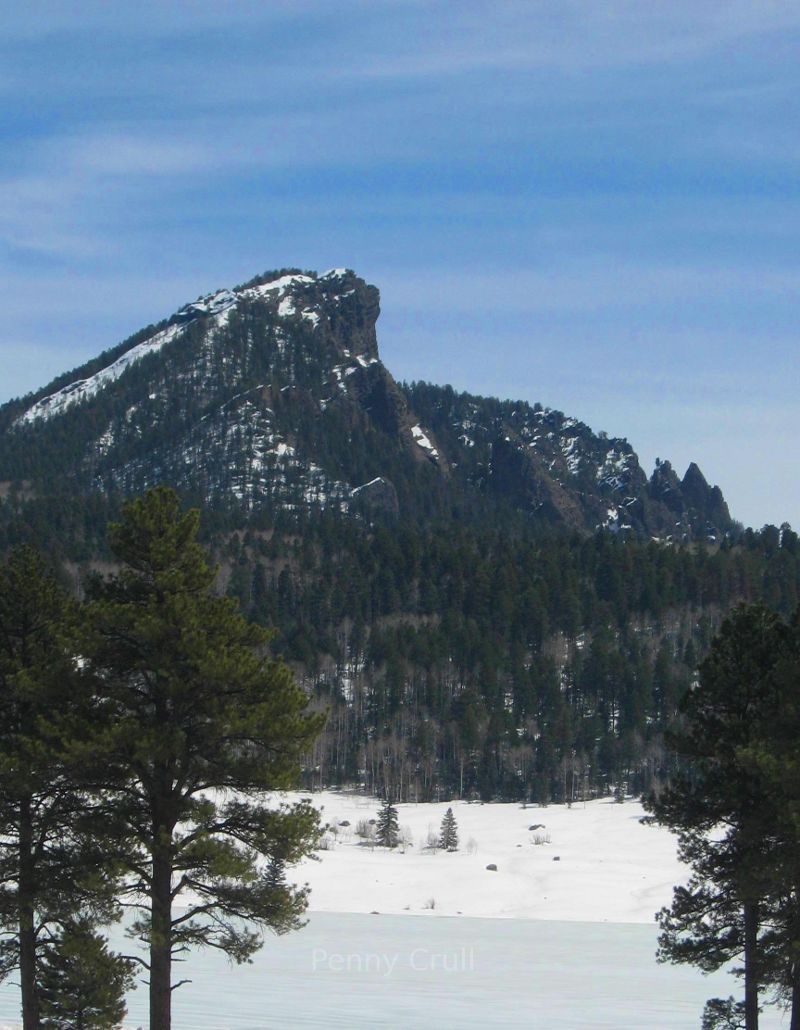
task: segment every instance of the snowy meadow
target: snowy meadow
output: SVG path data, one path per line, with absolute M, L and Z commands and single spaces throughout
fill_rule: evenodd
M 373 845 L 368 829 L 380 810 L 377 800 L 353 794 L 326 792 L 312 796 L 328 829 L 318 858 L 297 866 L 296 879 L 312 886 L 307 927 L 283 938 L 270 937 L 252 965 L 236 968 L 214 953 L 193 954 L 178 970 L 192 981 L 176 993 L 174 1030 L 283 1030 L 287 1027 L 426 1028 L 434 1026 L 534 1028 L 538 1030 L 642 1030 L 697 1030 L 705 999 L 737 992 L 735 981 L 724 973 L 705 978 L 692 968 L 657 965 L 654 911 L 669 901 L 673 885 L 685 877 L 669 832 L 641 825 L 642 809 L 638 802 L 595 801 L 570 807 L 463 803 L 398 805 L 403 844 L 392 852 Z M 448 806 L 453 808 L 459 832 L 459 850 L 451 853 L 430 846 Z M 17 990 L 9 983 L 0 990 L 0 1021 L 13 1028 L 19 1006 Z M 147 995 L 141 988 L 130 995 L 128 1025 L 132 1030 L 147 1023 Z M 779 1013 L 764 1016 L 766 1030 L 782 1026 Z

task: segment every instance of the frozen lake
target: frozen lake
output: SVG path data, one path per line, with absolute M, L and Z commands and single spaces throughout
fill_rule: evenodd
M 286 1030 L 290 1028 L 403 1028 L 409 1030 L 436 1027 L 482 1028 L 495 1027 L 541 1030 L 628 1030 L 698 1030 L 703 1004 L 708 997 L 736 994 L 736 982 L 725 974 L 706 978 L 691 968 L 658 966 L 654 959 L 656 929 L 647 925 L 316 913 L 301 933 L 270 939 L 251 967 L 231 967 L 218 955 L 203 952 L 177 968 L 178 977 L 191 976 L 194 982 L 176 991 L 173 1030 Z M 0 1024 L 13 1026 L 19 1017 L 17 990 L 8 983 L 0 989 Z M 128 1027 L 147 1026 L 147 998 L 143 987 L 130 996 Z M 776 1013 L 764 1016 L 763 1030 L 789 1025 Z

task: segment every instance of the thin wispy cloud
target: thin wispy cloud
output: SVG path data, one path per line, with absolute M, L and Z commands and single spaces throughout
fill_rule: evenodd
M 546 270 L 503 269 L 456 271 L 422 269 L 405 277 L 391 279 L 393 300 L 408 310 L 433 310 L 443 305 L 450 312 L 464 314 L 476 313 L 480 309 L 514 311 L 531 314 L 542 311 L 559 311 L 572 314 L 650 307 L 665 302 L 676 304 L 699 300 L 710 302 L 735 295 L 752 302 L 759 298 L 800 304 L 800 267 L 760 269 L 757 276 L 749 266 L 723 267 L 716 264 L 653 264 L 644 266 L 617 262 L 613 255 Z

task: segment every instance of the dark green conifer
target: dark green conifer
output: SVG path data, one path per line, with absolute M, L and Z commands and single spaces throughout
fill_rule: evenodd
M 91 585 L 84 653 L 105 687 L 105 703 L 115 716 L 105 743 L 106 791 L 114 799 L 118 837 L 132 846 L 120 856 L 130 875 L 126 893 L 143 907 L 133 931 L 149 944 L 150 1030 L 170 1030 L 173 952 L 188 946 L 211 946 L 242 963 L 260 946 L 264 929 L 283 932 L 300 926 L 307 890 L 289 885 L 283 871 L 310 851 L 317 840 L 317 815 L 309 804 L 265 808 L 267 792 L 295 786 L 301 756 L 320 728 L 322 717 L 307 713 L 307 700 L 286 666 L 266 656 L 270 633 L 243 620 L 234 601 L 214 593 L 215 572 L 197 541 L 198 512 L 182 513 L 176 493 L 161 487 L 124 506 L 121 523 L 110 526 L 109 539 L 121 571 Z M 179 892 L 190 889 L 196 900 L 177 916 L 172 909 Z
M 705 1006 L 700 1030 L 745 1030 L 744 1003 L 735 1001 L 732 996 L 727 999 L 710 999 Z
M 675 889 L 672 906 L 659 912 L 659 957 L 663 960 L 693 963 L 708 972 L 734 960 L 741 960 L 745 991 L 743 1010 L 746 1030 L 758 1028 L 759 992 L 771 987 L 792 1004 L 791 1030 L 800 1030 L 800 919 L 800 879 L 797 856 L 800 852 L 800 825 L 795 817 L 800 808 L 800 778 L 792 776 L 791 755 L 796 754 L 800 691 L 800 650 L 793 646 L 789 627 L 764 606 L 738 607 L 723 625 L 699 671 L 699 685 L 687 693 L 681 707 L 683 728 L 672 736 L 672 744 L 689 764 L 660 796 L 649 801 L 652 818 L 677 832 L 680 853 L 693 870 L 688 885 Z M 777 748 L 781 754 L 777 766 L 773 758 Z
M 42 949 L 49 935 L 81 909 L 101 923 L 115 914 L 113 877 L 109 874 L 90 819 L 95 801 L 87 790 L 75 752 L 87 747 L 102 719 L 93 702 L 91 680 L 75 659 L 77 652 L 73 629 L 77 620 L 75 608 L 37 554 L 25 546 L 13 552 L 0 571 L 0 840 L 0 978 L 19 969 L 23 1030 L 40 1030 L 39 966 Z
M 390 848 L 396 848 L 399 842 L 399 835 L 398 812 L 388 796 L 382 807 L 377 820 L 375 839 L 378 845 Z
M 109 951 L 104 939 L 93 930 L 90 921 L 81 919 L 65 928 L 44 950 L 41 964 L 40 981 L 42 1030 L 115 1030 L 126 1016 L 125 993 L 134 986 L 133 962 Z
M 459 845 L 456 819 L 450 806 L 442 819 L 439 840 L 439 847 L 444 850 L 454 852 L 458 850 L 458 843 Z

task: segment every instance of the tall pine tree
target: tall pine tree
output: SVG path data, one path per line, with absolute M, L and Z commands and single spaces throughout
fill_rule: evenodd
M 219 948 L 236 962 L 246 961 L 260 945 L 264 929 L 284 932 L 299 926 L 307 892 L 287 884 L 284 870 L 312 850 L 317 838 L 317 816 L 309 804 L 266 808 L 264 793 L 294 786 L 301 756 L 321 727 L 321 717 L 307 713 L 307 700 L 285 666 L 267 657 L 268 632 L 245 621 L 232 600 L 214 594 L 215 572 L 197 541 L 199 513 L 182 513 L 176 493 L 160 487 L 123 507 L 122 521 L 109 527 L 109 540 L 121 571 L 91 586 L 84 654 L 103 684 L 116 721 L 105 742 L 106 789 L 115 802 L 118 838 L 130 846 L 120 857 L 130 874 L 127 895 L 143 909 L 134 929 L 149 946 L 150 1029 L 167 1030 L 171 1027 L 172 959 L 175 950 L 199 946 Z M 182 890 L 190 891 L 193 901 L 177 915 L 173 906 Z
M 739 607 L 727 618 L 700 668 L 699 685 L 685 696 L 681 708 L 683 725 L 670 742 L 688 764 L 663 793 L 647 803 L 653 819 L 677 831 L 680 855 L 693 869 L 688 886 L 675 889 L 672 906 L 659 913 L 661 959 L 692 963 L 710 971 L 736 959 L 741 960 L 745 991 L 743 1011 L 746 1030 L 757 1030 L 760 991 L 768 987 L 792 998 L 800 949 L 797 901 L 800 823 L 791 813 L 800 813 L 800 778 L 786 775 L 796 745 L 800 702 L 800 665 L 792 651 L 789 629 L 775 614 L 760 606 Z M 791 746 L 783 746 L 779 765 L 774 764 L 775 750 L 789 726 L 793 729 Z M 794 1006 L 791 1028 L 800 1030 L 800 1007 Z

